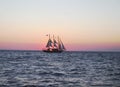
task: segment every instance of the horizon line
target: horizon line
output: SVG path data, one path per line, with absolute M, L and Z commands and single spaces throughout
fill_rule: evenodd
M 120 52 L 120 50 L 114 51 L 116 50 L 67 50 L 63 52 Z M 39 50 L 31 49 L 32 50 L 28 49 L 30 50 L 24 49 L 0 49 L 0 51 L 41 51 L 43 50 Z

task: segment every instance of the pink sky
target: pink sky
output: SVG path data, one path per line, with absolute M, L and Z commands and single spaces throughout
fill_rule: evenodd
M 65 46 L 67 49 L 67 51 L 120 51 L 119 48 L 120 50 L 120 44 L 108 44 L 110 45 L 106 44 L 100 44 L 98 45 L 94 44 L 96 45 L 90 44 L 92 45 L 88 44 L 65 44 Z M 9 44 L 5 43 L 1 43 L 3 44 L 0 44 L 0 49 L 7 50 L 42 50 L 45 46 L 47 44 L 25 44 L 13 43 Z
M 118 0 L 65 0 L 11 0 L 13 1 L 5 0 L 0 0 L 0 49 L 5 49 L 32 50 L 41 50 L 46 44 L 48 39 L 49 38 L 44 35 L 49 34 L 57 36 L 59 35 L 64 43 L 67 50 L 80 50 L 78 51 L 87 50 L 85 51 L 92 50 L 98 50 L 105 51 L 103 50 L 114 51 L 120 51 L 120 1 Z

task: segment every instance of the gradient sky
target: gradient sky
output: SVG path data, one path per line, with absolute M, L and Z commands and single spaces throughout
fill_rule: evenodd
M 67 49 L 68 50 L 80 50 L 80 51 L 84 50 L 111 51 L 120 51 L 120 0 L 0 0 L 0 49 L 8 49 L 29 50 L 41 50 L 46 44 L 48 38 L 44 35 L 49 34 L 59 35 L 61 38 Z

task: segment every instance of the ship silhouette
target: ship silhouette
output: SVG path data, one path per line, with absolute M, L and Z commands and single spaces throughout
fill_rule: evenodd
M 61 37 L 57 37 L 57 41 L 56 39 L 53 34 L 53 37 L 51 38 L 50 34 L 46 36 L 50 37 L 48 39 L 48 41 L 46 45 L 45 49 L 43 49 L 43 52 L 54 53 L 60 53 L 66 50 L 66 49 L 63 43 L 60 38 Z

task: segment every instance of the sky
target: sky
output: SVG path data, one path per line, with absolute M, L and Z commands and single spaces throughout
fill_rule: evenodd
M 50 35 L 60 36 L 67 50 L 88 51 L 120 51 L 120 0 L 0 0 L 0 49 L 4 49 L 27 50 L 40 50 L 45 47 L 48 38 L 45 34 L 52 34 Z

